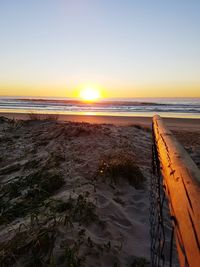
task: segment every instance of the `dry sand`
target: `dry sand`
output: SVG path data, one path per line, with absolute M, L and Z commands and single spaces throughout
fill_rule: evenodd
M 151 172 L 151 135 L 149 119 L 128 120 L 125 125 L 95 124 L 41 120 L 31 121 L 12 121 L 1 117 L 0 122 L 0 180 L 1 184 L 0 199 L 1 210 L 0 223 L 0 261 L 2 266 L 27 266 L 28 262 L 32 266 L 100 266 L 104 267 L 131 266 L 150 266 L 149 209 L 149 188 Z M 191 155 L 196 163 L 200 167 L 200 133 L 197 126 L 194 131 L 185 131 L 188 124 L 192 125 L 191 121 L 185 123 L 175 133 Z M 134 125 L 139 123 L 143 126 Z
M 139 124 L 139 125 L 151 127 L 152 122 L 152 118 L 151 117 L 137 116 L 105 116 L 99 115 L 101 116 L 91 115 L 67 115 L 61 114 L 57 117 L 59 121 L 64 121 L 83 122 L 100 124 L 104 123 L 108 124 L 123 125 L 128 125 Z M 164 118 L 166 125 L 172 129 L 178 129 L 190 131 L 200 131 L 200 119 L 184 118 Z M 22 113 L 0 113 L 3 116 L 5 116 L 11 119 L 21 119 L 25 120 L 30 119 L 30 114 Z M 42 118 L 44 118 L 49 115 L 41 114 L 42 115 L 37 114 Z

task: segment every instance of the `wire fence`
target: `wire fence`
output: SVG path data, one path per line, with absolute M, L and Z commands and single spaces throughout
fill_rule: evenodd
M 175 245 L 174 238 L 174 222 L 175 218 L 169 214 L 168 201 L 166 195 L 166 189 L 161 172 L 161 168 L 157 148 L 155 143 L 154 132 L 152 131 L 153 134 L 152 139 L 152 171 L 150 189 L 150 227 L 151 249 L 151 263 L 153 267 L 163 267 L 168 266 L 170 267 L 179 266 Z

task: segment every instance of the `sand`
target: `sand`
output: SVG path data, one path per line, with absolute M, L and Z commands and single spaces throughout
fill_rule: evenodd
M 37 120 L 33 121 L 12 121 L 4 118 L 0 119 L 0 175 L 1 189 L 0 194 L 2 214 L 0 218 L 0 260 L 2 265 L 25 266 L 28 262 L 37 266 L 48 266 L 53 263 L 57 266 L 94 266 L 150 266 L 149 208 L 149 188 L 151 173 L 151 134 L 149 118 L 124 118 L 118 118 L 117 124 L 105 124 L 112 122 L 102 117 L 91 118 L 100 124 L 93 124 L 74 122 L 65 122 L 59 117 L 60 121 Z M 191 155 L 196 163 L 200 167 L 200 133 L 194 122 L 169 120 L 172 130 L 176 129 L 175 134 Z
M 58 116 L 58 120 L 61 121 L 85 122 L 91 123 L 102 124 L 102 123 L 120 125 L 126 125 L 139 124 L 139 125 L 151 127 L 152 122 L 152 118 L 150 117 L 138 116 L 106 116 L 98 115 L 100 116 L 92 115 L 69 115 L 59 114 Z M 200 119 L 184 118 L 164 118 L 166 125 L 171 128 L 169 129 L 175 130 L 178 128 L 183 130 L 192 131 L 200 131 Z M 22 120 L 30 119 L 30 114 L 22 113 L 0 113 L 3 116 L 13 119 L 24 119 Z M 48 115 L 42 114 L 38 114 L 41 118 L 45 118 Z M 53 115 L 49 115 L 50 116 L 55 116 Z

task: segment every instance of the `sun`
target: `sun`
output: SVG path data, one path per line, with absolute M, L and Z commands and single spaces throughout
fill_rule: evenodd
M 98 89 L 90 88 L 85 88 L 80 91 L 80 96 L 83 100 L 88 101 L 94 101 L 100 98 L 101 96 L 101 94 L 99 90 Z

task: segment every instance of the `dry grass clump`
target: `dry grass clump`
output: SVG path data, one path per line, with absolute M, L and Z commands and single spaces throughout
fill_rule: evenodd
M 105 177 L 106 178 L 110 179 L 111 183 L 117 184 L 119 180 L 120 179 L 124 179 L 128 180 L 129 184 L 133 186 L 137 189 L 141 188 L 143 184 L 144 180 L 144 177 L 139 168 L 134 162 L 134 160 L 133 156 L 123 153 L 115 153 L 106 157 L 102 160 L 101 160 L 99 168 L 99 174 Z
M 80 136 L 84 136 L 92 134 L 94 131 L 93 127 L 90 126 L 90 124 L 82 122 L 83 123 L 68 123 L 69 128 L 71 133 L 71 136 L 76 137 Z
M 10 133 L 12 133 L 20 129 L 24 126 L 24 122 L 23 120 L 19 120 L 12 118 L 14 119 L 9 119 L 4 122 L 8 122 L 5 125 L 4 129 L 3 130 L 4 133 L 6 133 L 6 135 Z
M 59 115 L 55 114 L 43 114 L 32 113 L 28 114 L 28 116 L 29 120 L 34 121 L 58 121 L 59 117 Z
M 8 123 L 12 121 L 10 119 L 3 116 L 0 116 L 0 123 Z
M 89 124 L 90 123 L 80 122 L 67 122 L 64 124 L 58 124 L 56 128 L 52 129 L 52 131 L 50 134 L 50 139 L 63 137 L 68 140 L 79 137 L 86 137 L 92 135 L 100 134 L 104 134 L 105 131 L 106 133 L 108 132 L 103 130 L 101 125 Z

